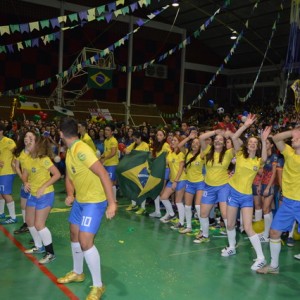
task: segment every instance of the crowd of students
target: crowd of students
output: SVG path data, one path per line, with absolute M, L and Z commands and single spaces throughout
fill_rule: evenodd
M 210 242 L 209 230 L 211 211 L 218 205 L 225 227 L 224 233 L 228 236 L 228 246 L 221 250 L 220 256 L 228 257 L 236 254 L 236 233 L 237 215 L 240 214 L 240 229 L 245 231 L 256 253 L 256 258 L 250 268 L 258 273 L 270 273 L 277 274 L 279 270 L 280 241 L 282 232 L 289 232 L 288 245 L 293 246 L 292 234 L 296 221 L 300 222 L 300 135 L 299 120 L 284 118 L 267 126 L 269 120 L 248 112 L 243 119 L 239 116 L 233 120 L 229 114 L 222 115 L 222 121 L 213 123 L 212 128 L 202 128 L 191 126 L 186 122 L 182 122 L 180 127 L 151 128 L 145 124 L 137 129 L 123 125 L 117 130 L 113 124 L 106 124 L 103 128 L 100 124 L 83 121 L 77 124 L 75 120 L 68 118 L 61 120 L 60 124 L 25 121 L 21 126 L 10 127 L 4 121 L 0 121 L 0 214 L 2 226 L 17 223 L 12 190 L 15 173 L 23 181 L 20 193 L 23 225 L 13 233 L 18 234 L 29 231 L 34 243 L 33 247 L 24 252 L 28 254 L 46 253 L 39 263 L 44 264 L 54 261 L 55 256 L 51 232 L 46 226 L 46 221 L 54 202 L 54 191 L 53 184 L 66 175 L 66 205 L 73 205 L 69 220 L 73 261 L 73 270 L 63 277 L 58 279 L 59 283 L 79 282 L 84 280 L 83 267 L 83 259 L 87 263 L 93 279 L 93 287 L 87 299 L 99 299 L 104 291 L 100 270 L 100 255 L 93 244 L 94 236 L 98 230 L 105 211 L 108 218 L 114 217 L 116 209 L 116 195 L 117 187 L 116 168 L 122 156 L 129 154 L 132 150 L 149 152 L 155 158 L 166 152 L 165 184 L 161 192 L 154 201 L 155 210 L 148 217 L 159 218 L 162 223 L 172 222 L 171 229 L 183 234 L 191 234 L 192 228 L 193 206 L 199 220 L 200 228 L 193 242 L 199 244 Z M 125 210 L 146 215 L 145 199 L 139 207 L 134 198 Z M 260 243 L 270 243 L 272 262 L 268 266 Z M 264 219 L 264 231 L 258 235 L 252 227 L 253 217 L 255 222 Z M 4 213 L 5 202 L 8 208 L 9 218 Z M 277 211 L 274 219 L 272 211 L 274 204 Z M 167 212 L 162 217 L 161 204 Z

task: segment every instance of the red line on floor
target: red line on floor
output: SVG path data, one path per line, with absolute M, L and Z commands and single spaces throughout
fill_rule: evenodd
M 70 299 L 73 300 L 79 300 L 79 298 L 68 288 L 65 285 L 57 283 L 57 277 L 52 273 L 43 265 L 39 264 L 38 260 L 32 255 L 28 254 L 24 255 L 37 266 L 54 284 Z M 14 238 L 11 234 L 5 227 L 0 225 L 0 231 L 2 231 L 6 237 L 10 239 L 13 244 L 14 244 L 23 254 L 26 249 L 19 241 Z

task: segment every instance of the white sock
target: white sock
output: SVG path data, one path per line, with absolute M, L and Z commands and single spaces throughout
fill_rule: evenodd
M 100 256 L 98 251 L 94 244 L 93 247 L 86 251 L 83 251 L 84 257 L 90 271 L 92 277 L 93 285 L 93 286 L 97 287 L 101 287 L 102 285 L 101 275 L 101 271 Z
M 136 201 L 132 200 L 131 201 L 132 206 L 136 206 Z
M 3 214 L 4 213 L 5 201 L 4 199 L 0 199 L 0 214 Z
M 255 210 L 255 221 L 261 221 L 262 219 L 262 209 L 258 209 L 260 210 Z
M 195 207 L 199 221 L 200 221 L 200 217 L 201 207 L 200 205 L 195 205 Z
M 185 205 L 185 215 L 187 226 L 187 228 L 192 228 L 191 219 L 192 221 L 192 211 L 191 206 Z
M 39 236 L 40 236 L 44 246 L 47 246 L 51 244 L 52 242 L 52 238 L 50 230 L 46 227 L 42 229 L 43 230 L 38 231 Z
M 236 230 L 235 228 L 232 230 L 228 230 L 227 228 L 227 233 L 229 245 L 229 248 L 235 248 L 236 246 Z
M 270 243 L 271 261 L 270 266 L 274 268 L 277 268 L 279 265 L 279 256 L 281 249 L 281 239 L 270 239 Z
M 34 226 L 32 227 L 28 227 L 29 230 L 34 242 L 35 247 L 40 248 L 43 246 L 41 238 L 38 232 Z
M 271 225 L 273 218 L 272 212 L 269 213 L 264 215 L 264 234 L 263 232 L 264 237 L 268 238 L 269 237 L 269 233 Z
M 250 241 L 256 253 L 257 257 L 257 259 L 263 259 L 261 260 L 265 259 L 262 249 L 261 242 L 260 242 L 258 234 L 256 234 L 250 237 L 249 238 Z
M 16 218 L 15 209 L 15 202 L 13 201 L 9 203 L 7 203 L 8 210 L 11 218 L 14 219 Z
M 202 229 L 202 235 L 205 237 L 209 237 L 209 218 L 201 218 L 200 216 L 200 222 Z
M 25 213 L 25 209 L 22 209 L 22 211 L 23 223 L 26 223 L 25 218 L 26 214 Z
M 144 200 L 141 204 L 141 208 L 144 209 L 145 209 L 146 201 Z
M 155 200 L 154 199 L 155 208 L 155 212 L 159 214 L 161 213 L 160 210 L 160 196 L 157 196 Z
M 181 225 L 184 225 L 185 209 L 183 203 L 176 203 L 176 204 L 178 211 L 179 221 Z
M 116 193 L 117 194 L 116 186 L 114 185 L 112 186 L 113 194 L 114 196 L 117 201 Z
M 170 216 L 174 216 L 175 214 L 173 210 L 172 205 L 170 201 L 171 200 L 166 199 L 168 200 L 161 200 L 166 209 L 167 213 L 169 213 Z
M 293 238 L 293 234 L 295 229 L 296 223 L 296 221 L 294 221 L 293 226 L 291 230 L 290 232 L 289 230 L 289 237 L 288 235 L 289 238 Z
M 71 246 L 73 261 L 73 271 L 78 274 L 82 274 L 83 272 L 83 262 L 84 256 L 79 242 L 71 242 Z

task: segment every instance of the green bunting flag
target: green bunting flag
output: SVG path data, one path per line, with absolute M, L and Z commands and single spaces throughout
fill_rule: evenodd
M 87 84 L 89 88 L 102 89 L 111 89 L 112 87 L 112 70 L 109 70 L 97 68 L 88 68 L 88 80 Z
M 152 158 L 150 153 L 145 151 L 138 151 L 134 150 L 129 154 L 124 156 L 117 167 L 116 172 L 120 188 L 125 197 L 131 200 L 135 200 L 139 204 L 149 197 L 155 199 L 161 191 L 163 187 L 166 162 L 166 157 L 165 152 L 156 158 Z

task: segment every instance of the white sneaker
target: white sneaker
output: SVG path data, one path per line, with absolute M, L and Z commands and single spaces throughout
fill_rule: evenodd
M 265 265 L 266 267 L 266 260 L 264 259 L 256 259 L 254 263 L 251 267 L 252 268 L 250 269 L 255 271 L 264 267 Z
M 185 228 L 179 229 L 179 233 L 184 234 L 192 232 L 192 228 L 186 227 L 188 228 Z
M 300 259 L 300 254 L 296 254 L 295 256 L 294 254 L 294 258 L 298 259 L 299 261 Z
M 221 250 L 221 256 L 226 257 L 228 257 L 236 254 L 236 250 L 235 248 L 225 247 L 225 248 Z
M 149 217 L 156 218 L 161 218 L 161 214 L 162 213 L 158 212 L 155 211 L 151 213 L 150 212 Z
M 170 215 L 167 213 L 162 217 L 161 216 L 160 221 L 163 222 L 168 218 L 169 218 Z

